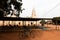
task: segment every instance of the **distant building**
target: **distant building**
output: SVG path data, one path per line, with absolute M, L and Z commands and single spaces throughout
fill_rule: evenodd
M 37 18 L 35 9 L 33 7 L 32 14 L 31 18 Z
M 45 23 L 49 24 L 52 24 L 52 20 L 49 20 Z
M 39 25 L 39 23 L 40 21 L 35 22 L 37 21 L 26 21 L 26 26 L 35 26 Z M 31 17 L 27 17 L 30 18 L 37 18 L 35 8 L 32 9 L 32 13 Z
M 21 26 L 25 25 L 26 26 L 36 26 L 40 24 L 40 21 L 24 21 L 24 23 L 23 25 L 23 21 L 4 21 L 4 25 L 9 25 L 7 26 L 11 25 L 12 26 L 16 25 Z M 30 18 L 37 18 L 35 9 L 33 8 L 31 17 L 27 17 Z M 12 17 L 18 17 L 15 15 L 16 13 L 14 10 L 12 11 L 13 15 L 10 16 Z
M 39 25 L 40 21 L 35 22 L 37 21 L 24 21 L 24 25 L 27 26 L 35 26 Z M 37 18 L 35 9 L 33 7 L 32 14 L 30 17 L 27 18 Z M 23 21 L 15 21 L 15 25 L 23 26 Z M 37 24 L 36 25 L 36 23 L 37 23 Z

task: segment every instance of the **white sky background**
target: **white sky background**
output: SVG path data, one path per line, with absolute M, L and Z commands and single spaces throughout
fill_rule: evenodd
M 56 5 L 60 3 L 60 0 L 22 0 L 23 2 L 23 6 L 21 7 L 25 8 L 25 9 L 20 16 L 23 17 L 30 17 L 32 13 L 32 9 L 35 8 L 36 14 L 38 18 L 42 18 L 42 17 L 46 18 L 50 18 L 58 16 L 60 16 L 60 5 L 56 7 L 56 8 L 51 11 L 50 10 L 56 6 Z

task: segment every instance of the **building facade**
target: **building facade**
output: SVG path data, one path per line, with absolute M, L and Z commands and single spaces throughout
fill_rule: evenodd
M 1 21 L 0 27 L 2 25 L 6 26 L 7 24 L 7 26 L 11 25 L 12 26 L 16 25 L 21 26 L 39 26 L 40 25 L 40 21 L 23 21 L 25 22 L 21 21 L 4 21 L 4 24 L 3 21 Z M 33 8 L 31 17 L 27 17 L 30 18 L 37 18 L 35 9 Z M 13 10 L 13 15 L 10 16 L 12 17 L 16 17 L 15 14 L 16 14 Z M 24 24 L 23 25 L 23 23 L 24 23 Z

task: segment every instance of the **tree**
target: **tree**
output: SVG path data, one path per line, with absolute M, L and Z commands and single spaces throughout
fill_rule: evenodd
M 41 20 L 41 23 L 40 21 L 42 28 L 44 26 L 45 22 L 45 20 Z
M 56 24 L 60 24 L 60 17 L 54 17 L 52 20 L 53 23 Z
M 20 12 L 22 12 L 21 5 L 22 7 L 22 2 L 21 4 L 22 0 L 0 0 L 0 17 L 3 17 L 4 15 L 4 11 L 6 11 L 6 15 L 10 14 L 11 9 L 12 11 L 11 5 L 14 5 L 14 9 L 17 10 L 18 13 L 15 15 L 18 16 L 20 15 Z

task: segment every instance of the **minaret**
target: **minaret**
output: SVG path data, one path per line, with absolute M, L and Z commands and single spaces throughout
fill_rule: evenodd
M 32 13 L 32 18 L 36 18 L 36 13 L 35 8 L 33 8 Z

